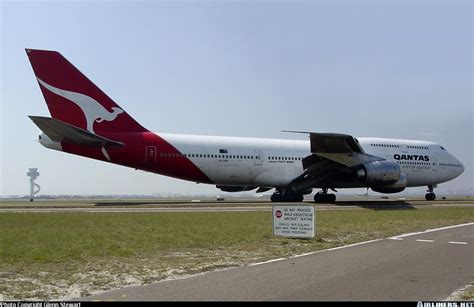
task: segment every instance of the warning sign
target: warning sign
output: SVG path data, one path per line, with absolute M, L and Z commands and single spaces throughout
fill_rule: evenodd
M 314 237 L 315 229 L 314 220 L 315 222 L 315 211 L 313 206 L 300 206 L 288 205 L 284 206 L 280 205 L 274 205 L 272 210 L 273 216 L 273 234 L 277 236 L 296 237 Z

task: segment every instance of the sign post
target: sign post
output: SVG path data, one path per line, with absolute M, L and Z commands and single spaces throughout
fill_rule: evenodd
M 273 234 L 276 236 L 281 236 L 297 238 L 312 238 L 315 234 L 315 211 L 314 206 L 276 205 L 274 205 L 272 210 L 273 216 Z

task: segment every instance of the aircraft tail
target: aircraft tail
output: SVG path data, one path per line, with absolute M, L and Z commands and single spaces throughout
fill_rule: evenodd
M 88 131 L 93 134 L 98 134 L 114 132 L 144 132 L 148 131 L 130 116 L 117 104 L 58 52 L 54 51 L 43 50 L 25 49 L 49 110 L 53 118 L 65 123 Z

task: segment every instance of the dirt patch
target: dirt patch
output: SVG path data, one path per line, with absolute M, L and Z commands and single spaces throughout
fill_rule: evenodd
M 222 251 L 206 251 L 202 250 L 193 252 L 178 252 L 165 255 L 159 255 L 155 258 L 141 258 L 125 263 L 118 260 L 103 261 L 93 263 L 69 265 L 67 271 L 60 265 L 56 266 L 48 265 L 39 270 L 35 268 L 8 271 L 4 270 L 0 272 L 0 300 L 68 300 L 96 294 L 121 288 L 148 284 L 164 280 L 179 279 L 203 272 L 224 268 L 242 266 L 261 258 L 261 254 L 242 252 L 223 255 Z M 31 274 L 34 270 L 38 273 Z

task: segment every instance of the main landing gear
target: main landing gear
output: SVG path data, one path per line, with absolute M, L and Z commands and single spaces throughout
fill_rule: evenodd
M 433 191 L 433 187 L 432 185 L 428 185 L 428 189 L 427 192 L 430 192 L 425 195 L 425 199 L 428 201 L 432 201 L 436 200 L 436 196 L 434 192 Z
M 289 193 L 283 190 L 279 190 L 277 189 L 275 193 L 272 194 L 271 199 L 272 202 L 302 202 L 304 198 L 303 194 L 291 193 Z
M 317 203 L 334 203 L 336 200 L 336 195 L 334 194 L 327 194 L 328 190 L 327 188 L 323 188 L 322 191 L 319 192 L 314 195 L 314 201 Z

